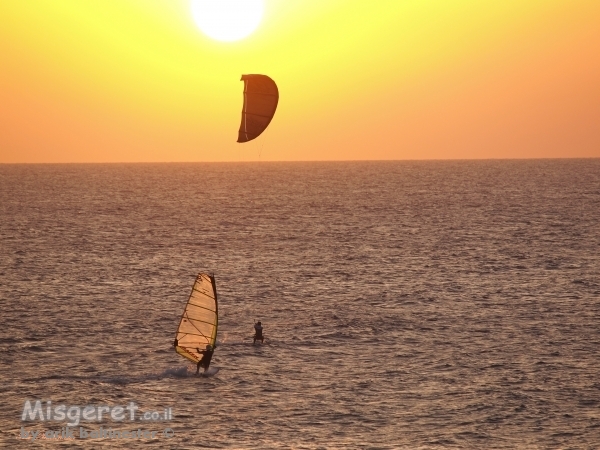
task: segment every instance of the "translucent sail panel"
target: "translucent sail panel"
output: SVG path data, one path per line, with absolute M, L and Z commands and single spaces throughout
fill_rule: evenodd
M 218 309 L 216 289 L 214 277 L 204 273 L 200 273 L 197 277 L 190 296 L 183 313 L 180 322 L 176 335 L 177 342 L 175 346 L 176 352 L 194 362 L 198 362 L 202 356 L 197 350 L 204 350 L 208 344 L 214 347 L 216 342 L 218 321 Z
M 242 143 L 252 140 L 259 136 L 267 127 L 271 121 L 275 113 L 277 107 L 279 96 L 278 89 L 274 81 L 266 75 L 251 74 L 249 75 L 243 75 L 241 79 L 244 83 L 244 100 L 241 123 L 237 142 Z

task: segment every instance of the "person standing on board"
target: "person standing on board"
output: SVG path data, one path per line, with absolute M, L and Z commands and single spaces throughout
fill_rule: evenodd
M 262 332 L 263 332 L 263 328 L 260 321 L 258 321 L 254 326 L 255 332 L 253 344 L 255 344 L 257 340 L 260 340 L 262 344 L 263 342 L 264 344 L 264 338 Z
M 197 352 L 202 355 L 202 358 L 198 361 L 197 366 L 197 370 L 196 374 L 198 374 L 201 366 L 203 367 L 205 372 L 207 371 L 211 361 L 214 351 L 214 349 L 209 343 L 204 351 L 197 348 Z

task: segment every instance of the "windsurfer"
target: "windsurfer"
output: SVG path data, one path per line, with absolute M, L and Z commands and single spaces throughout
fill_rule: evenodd
M 198 374 L 201 366 L 202 367 L 204 368 L 204 372 L 206 372 L 209 366 L 214 352 L 214 348 L 209 344 L 210 345 L 206 345 L 206 349 L 205 350 L 201 350 L 197 347 L 197 352 L 202 355 L 204 355 L 202 357 L 197 364 L 197 370 L 196 374 Z
M 262 344 L 264 342 L 264 338 L 262 333 L 263 329 L 262 325 L 260 321 L 259 321 L 254 325 L 255 333 L 253 343 L 254 345 L 258 339 L 259 340 L 260 340 Z

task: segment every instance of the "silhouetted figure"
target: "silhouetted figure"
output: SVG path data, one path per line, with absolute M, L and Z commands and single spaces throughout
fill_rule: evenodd
M 214 352 L 214 348 L 210 345 L 206 345 L 206 349 L 205 350 L 201 350 L 197 347 L 197 352 L 203 355 L 202 357 L 197 364 L 197 370 L 196 374 L 198 374 L 201 366 L 202 368 L 203 366 L 205 372 L 207 371 L 211 361 Z
M 253 343 L 254 345 L 258 339 L 259 340 L 260 340 L 262 344 L 264 341 L 263 332 L 263 328 L 260 321 L 259 321 L 254 325 L 255 333 Z

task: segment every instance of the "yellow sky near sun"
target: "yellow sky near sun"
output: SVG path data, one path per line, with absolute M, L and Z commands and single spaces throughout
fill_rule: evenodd
M 596 0 L 374 0 L 265 0 L 265 16 L 256 33 L 241 41 L 225 43 L 208 39 L 195 26 L 187 0 L 31 0 L 0 2 L 0 162 L 107 162 L 292 160 L 436 159 L 457 158 L 600 157 L 600 3 Z M 242 73 L 264 73 L 276 80 L 281 94 L 278 110 L 267 132 L 248 144 L 236 144 L 242 101 Z

